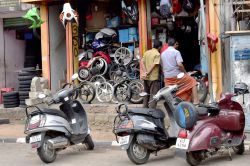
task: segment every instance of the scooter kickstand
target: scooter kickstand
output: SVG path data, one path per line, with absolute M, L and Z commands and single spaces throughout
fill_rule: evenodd
M 158 151 L 155 151 L 155 156 L 158 156 Z

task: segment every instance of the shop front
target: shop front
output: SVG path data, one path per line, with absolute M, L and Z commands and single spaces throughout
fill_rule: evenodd
M 211 77 L 213 84 L 216 84 L 216 89 L 212 89 L 215 94 L 220 94 L 221 83 L 218 71 L 217 60 L 208 61 L 204 57 L 206 53 L 202 53 L 201 47 L 204 46 L 204 39 L 200 38 L 201 30 L 199 20 L 200 0 L 178 1 L 172 1 L 171 5 L 169 0 L 97 0 L 88 0 L 84 1 L 78 0 L 74 0 L 70 1 L 70 8 L 75 11 L 75 20 L 68 22 L 61 22 L 59 17 L 64 11 L 65 2 L 53 0 L 49 1 L 37 0 L 23 0 L 23 2 L 34 3 L 40 5 L 40 15 L 44 22 L 41 27 L 42 61 L 43 77 L 50 79 L 51 89 L 55 91 L 65 82 L 69 82 L 72 74 L 78 72 L 81 81 L 89 80 L 96 75 L 100 75 L 111 81 L 116 81 L 122 77 L 128 76 L 139 79 L 139 66 L 129 74 L 128 69 L 132 68 L 129 64 L 138 62 L 137 55 L 142 56 L 144 52 L 152 47 L 152 41 L 156 38 L 166 44 L 167 38 L 172 37 L 176 38 L 180 45 L 179 49 L 182 55 L 187 72 L 196 69 L 202 69 L 204 74 L 209 73 L 210 67 L 213 66 L 211 73 L 216 73 L 217 77 Z M 87 65 L 89 61 L 96 56 L 101 56 L 105 61 L 99 61 L 99 64 L 107 64 L 106 68 L 97 71 L 95 66 Z M 205 15 L 209 21 L 209 7 L 214 4 L 210 4 L 206 1 L 207 6 Z M 203 29 L 209 29 L 209 24 Z M 219 41 L 216 46 L 219 48 Z M 127 72 L 126 75 L 120 73 Z M 203 62 L 201 60 L 203 55 Z

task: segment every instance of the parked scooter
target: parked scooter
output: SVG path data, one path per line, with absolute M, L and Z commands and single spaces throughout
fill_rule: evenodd
M 223 148 L 228 149 L 229 155 L 231 159 L 230 149 L 233 149 L 236 154 L 243 154 L 245 149 L 244 148 L 244 140 L 246 137 L 244 134 L 245 121 L 245 117 L 242 106 L 237 102 L 232 100 L 232 96 L 243 94 L 243 101 L 244 99 L 244 94 L 249 93 L 247 85 L 244 83 L 239 83 L 234 86 L 235 94 L 224 94 L 220 101 L 215 105 L 201 105 L 196 107 L 190 103 L 186 102 L 179 103 L 175 115 L 176 120 L 179 126 L 183 128 L 179 133 L 176 144 L 176 148 L 184 150 L 186 153 L 186 160 L 190 165 L 194 166 L 199 165 L 202 161 L 211 156 L 215 154 Z
M 164 105 L 170 119 L 170 126 L 167 132 L 164 123 L 165 113 L 161 109 L 139 108 L 133 108 L 129 109 L 125 104 L 122 104 L 117 107 L 117 112 L 118 114 L 114 121 L 114 129 L 113 131 L 116 136 L 119 136 L 119 142 L 117 138 L 117 140 L 120 144 L 122 149 L 126 150 L 129 158 L 133 163 L 138 164 L 143 164 L 147 162 L 151 153 L 155 152 L 157 154 L 158 150 L 166 149 L 170 147 L 176 143 L 176 139 L 178 132 L 179 128 L 174 120 L 173 112 L 175 111 L 175 108 L 180 101 L 181 103 L 181 99 L 175 97 L 174 94 L 178 89 L 177 84 L 173 86 L 165 87 L 158 91 L 158 93 L 154 96 L 152 101 L 158 101 L 162 99 L 164 100 Z
M 41 160 L 46 163 L 50 163 L 54 161 L 57 156 L 57 152 L 66 148 L 69 146 L 81 143 L 85 144 L 88 150 L 94 150 L 94 144 L 92 139 L 90 135 L 90 130 L 88 125 L 86 112 L 79 101 L 75 100 L 71 97 L 74 93 L 77 88 L 73 89 L 60 89 L 57 93 L 53 95 L 52 99 L 48 101 L 48 105 L 56 104 L 61 103 L 59 110 L 55 109 L 46 108 L 42 109 L 37 106 L 31 106 L 26 108 L 26 113 L 27 119 L 25 127 L 26 139 L 26 143 L 30 143 L 32 147 L 37 149 L 37 152 Z M 28 109 L 31 107 L 36 110 L 30 113 L 29 113 Z M 39 97 L 45 99 L 45 95 L 40 93 Z M 74 75 L 71 79 L 76 79 L 78 75 Z

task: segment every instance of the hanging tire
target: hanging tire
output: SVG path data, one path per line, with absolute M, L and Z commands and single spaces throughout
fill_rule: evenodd
M 3 98 L 6 97 L 18 96 L 18 92 L 16 91 L 12 91 L 14 92 L 7 92 L 3 93 Z
M 19 91 L 19 96 L 29 96 L 29 91 Z
M 19 96 L 19 99 L 25 101 L 25 99 L 29 99 L 29 96 Z
M 24 85 L 19 85 L 19 88 L 30 88 L 30 85 L 26 85 L 28 84 Z
M 79 81 L 83 82 L 84 81 L 88 80 L 92 77 L 91 76 L 89 69 L 87 67 L 81 66 L 83 67 L 80 67 L 78 71 L 78 74 L 79 78 L 78 76 Z
M 17 90 L 22 91 L 30 91 L 30 87 L 26 88 L 20 88 Z
M 132 53 L 128 48 L 124 47 L 122 47 L 118 48 L 115 52 L 114 57 L 115 62 L 118 64 L 126 66 L 127 65 L 131 62 L 133 58 L 133 54 Z
M 244 140 L 243 142 L 242 140 L 242 142 L 239 146 L 233 147 L 233 150 L 236 154 L 241 155 L 245 152 Z
M 106 60 L 100 57 L 101 58 L 96 59 L 91 65 L 89 70 L 91 75 L 100 75 L 102 76 L 106 74 L 108 70 L 108 65 L 106 61 Z
M 16 96 L 13 98 L 3 98 L 3 103 L 14 102 L 19 101 L 18 97 Z
M 20 100 L 20 105 L 22 105 L 26 106 L 25 100 Z
M 19 104 L 4 104 L 4 108 L 14 108 L 19 106 Z
M 27 80 L 25 81 L 19 81 L 19 85 L 31 85 L 31 80 Z
M 113 96 L 114 88 L 110 83 L 106 82 L 105 82 L 103 83 L 102 83 L 98 85 L 96 85 L 96 97 L 98 100 L 98 101 L 103 103 L 104 102 L 110 102 L 112 100 Z
M 150 151 L 146 148 L 141 146 L 142 145 L 139 145 L 136 139 L 133 139 L 128 149 L 127 150 L 127 154 L 130 160 L 134 163 L 138 165 L 143 164 L 145 164 L 148 160 L 150 155 Z
M 121 82 L 114 86 L 114 95 L 115 99 L 119 102 L 126 102 L 130 101 L 132 95 L 130 86 L 126 83 L 125 82 Z
M 15 101 L 7 101 L 9 102 L 4 101 L 3 104 L 8 105 L 15 105 L 19 104 L 19 101 L 17 100 Z
M 35 67 L 26 67 L 21 70 L 23 71 L 35 71 Z
M 186 159 L 187 163 L 191 165 L 192 166 L 196 166 L 200 164 L 202 160 L 201 151 L 193 151 L 191 152 L 187 152 L 186 155 Z
M 22 77 L 20 76 L 36 76 L 37 75 L 36 72 L 34 72 L 22 71 L 23 72 L 19 72 L 18 75 L 18 76 Z
M 142 98 L 139 94 L 142 92 L 144 92 L 144 87 L 143 83 L 139 80 L 134 80 L 129 83 L 129 84 L 131 91 L 132 95 L 131 96 L 131 100 L 130 98 L 131 103 L 136 104 L 141 104 L 143 101 L 143 96 Z
M 8 101 L 14 101 L 19 100 L 19 96 L 10 96 L 6 97 L 3 97 L 4 102 L 5 100 Z
M 78 97 L 84 102 L 86 102 L 90 104 L 95 98 L 96 96 L 96 90 L 94 86 L 89 82 L 85 82 L 81 84 L 81 88 L 78 94 Z
M 18 80 L 21 81 L 26 81 L 33 80 L 31 79 L 35 76 L 18 76 Z
M 94 148 L 94 143 L 91 136 L 89 135 L 87 135 L 84 141 L 84 143 L 86 147 L 87 150 L 93 150 Z
M 127 69 L 126 66 L 117 64 L 112 64 L 111 68 L 110 66 L 109 75 L 110 79 L 117 83 L 122 81 L 126 79 L 128 77 L 127 73 Z
M 39 156 L 41 160 L 45 163 L 51 163 L 56 159 L 57 155 L 57 153 L 55 149 L 50 149 L 48 145 L 48 141 L 50 138 L 50 137 L 46 135 L 44 138 L 42 145 L 37 149 L 38 156 Z
M 129 79 L 134 80 L 140 79 L 140 65 L 138 61 L 132 61 L 127 67 L 127 74 L 129 78 Z

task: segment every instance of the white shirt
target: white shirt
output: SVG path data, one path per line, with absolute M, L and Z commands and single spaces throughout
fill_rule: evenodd
M 180 52 L 173 47 L 171 46 L 169 46 L 161 55 L 161 61 L 162 69 L 164 74 L 164 78 L 170 78 L 175 77 L 181 72 L 179 68 L 178 64 L 183 62 L 182 56 L 181 56 Z

